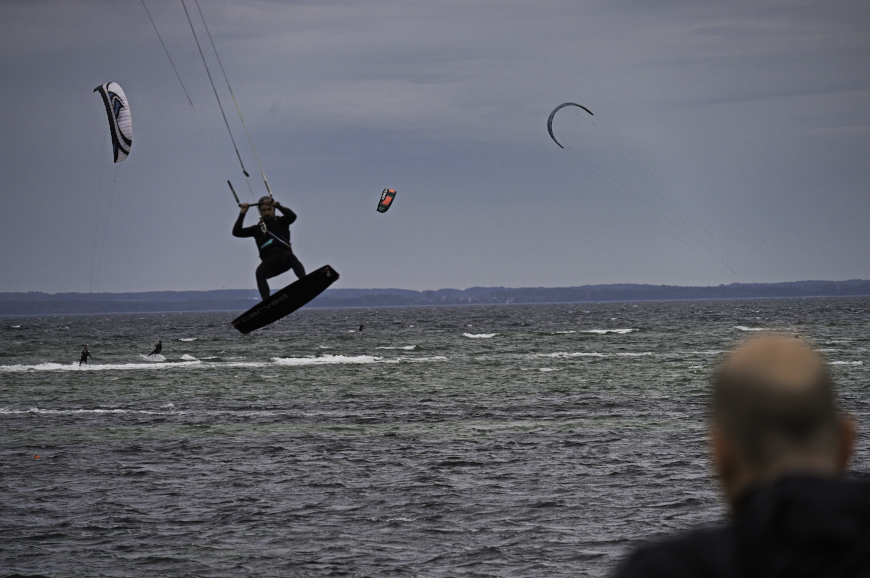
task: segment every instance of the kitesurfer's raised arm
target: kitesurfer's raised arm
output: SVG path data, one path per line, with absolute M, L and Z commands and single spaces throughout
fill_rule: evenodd
M 232 232 L 233 236 L 242 238 L 249 237 L 254 237 L 256 226 L 244 228 L 243 223 L 245 216 L 250 206 L 248 203 L 240 203 L 240 213 L 234 225 Z
M 296 221 L 297 215 L 292 210 L 286 207 L 285 207 L 276 201 L 274 203 L 274 208 L 281 212 L 287 221 L 288 225 Z
M 288 226 L 296 221 L 297 215 L 290 209 L 271 199 L 266 200 L 262 200 L 254 206 L 260 207 L 261 216 L 266 220 L 270 220 L 275 217 L 275 208 L 282 213 L 280 220 Z M 240 213 L 235 224 L 232 232 L 233 236 L 243 238 L 255 236 L 259 226 L 243 227 L 243 222 L 246 214 L 251 205 L 247 203 L 240 203 Z

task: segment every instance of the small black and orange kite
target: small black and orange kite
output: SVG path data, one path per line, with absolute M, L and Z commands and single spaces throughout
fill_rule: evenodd
M 396 190 L 387 189 L 385 188 L 382 193 L 380 199 L 377 209 L 377 211 L 381 213 L 385 213 L 390 207 L 396 195 Z

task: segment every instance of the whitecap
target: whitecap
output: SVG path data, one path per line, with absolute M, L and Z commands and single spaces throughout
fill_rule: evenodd
M 185 361 L 194 361 L 198 360 L 194 357 L 188 354 L 183 354 L 185 355 L 182 355 L 181 359 Z
M 408 350 L 410 351 L 418 349 L 416 345 L 409 345 L 407 346 L 400 346 L 394 347 L 382 346 L 376 347 L 376 349 L 389 350 Z
M 484 334 L 486 333 L 480 334 L 464 333 L 463 336 L 470 338 L 480 339 L 491 338 L 497 335 L 496 333 Z
M 854 365 L 858 366 L 863 365 L 863 361 L 833 361 L 829 363 L 832 365 Z
M 638 330 L 631 328 L 627 328 L 625 329 L 594 329 L 581 331 L 582 333 L 605 334 L 609 333 L 622 334 L 627 334 Z
M 166 358 L 160 354 L 156 354 L 150 355 L 140 354 L 140 357 L 145 360 L 151 362 L 165 362 Z
M 557 368 L 553 368 L 546 367 L 542 368 L 539 368 L 539 371 L 544 372 L 550 372 L 561 371 Z
M 271 358 L 275 363 L 281 365 L 295 366 L 314 365 L 343 364 L 366 364 L 382 362 L 384 358 L 373 356 L 364 355 L 356 356 L 330 355 L 324 355 L 319 357 L 293 358 Z
M 177 340 L 184 342 L 191 342 L 197 340 L 197 338 L 193 337 L 191 338 L 180 338 Z
M 572 330 L 570 331 L 556 331 L 555 334 L 572 334 L 577 332 L 573 330 Z
M 198 360 L 178 363 L 149 363 L 101 364 L 79 365 L 75 362 L 70 364 L 50 363 L 44 363 L 33 365 L 6 365 L 0 366 L 0 372 L 48 371 L 90 371 L 113 370 L 134 370 L 141 369 L 148 370 L 172 368 L 178 368 L 194 366 L 198 366 L 202 363 Z
M 620 352 L 615 354 L 618 356 L 628 356 L 632 357 L 641 356 L 650 356 L 654 354 L 651 352 Z
M 574 357 L 606 357 L 606 355 L 601 353 L 593 352 L 554 352 L 556 353 L 540 354 L 535 354 L 535 357 L 569 358 Z
M 57 415 L 99 414 L 128 414 L 151 415 L 157 415 L 167 413 L 159 411 L 147 410 L 109 409 L 96 408 L 90 409 L 43 409 L 34 407 L 24 410 L 17 410 L 6 408 L 0 408 L 0 414 L 34 414 Z
M 769 329 L 767 328 L 750 327 L 742 326 L 735 326 L 735 329 L 737 329 L 741 331 L 753 332 L 754 331 L 765 331 Z

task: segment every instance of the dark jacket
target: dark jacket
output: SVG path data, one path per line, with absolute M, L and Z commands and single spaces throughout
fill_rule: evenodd
M 622 565 L 616 574 L 618 578 L 653 577 L 754 577 L 775 578 L 870 576 L 870 483 L 863 480 L 841 480 L 806 477 L 791 477 L 749 492 L 739 503 L 732 521 L 725 526 L 694 531 L 679 537 L 664 540 L 638 549 Z
M 275 208 L 283 215 L 275 215 L 270 221 L 264 221 L 268 232 L 263 232 L 259 224 L 246 228 L 242 226 L 245 215 L 240 213 L 232 231 L 234 237 L 255 237 L 261 260 L 265 260 L 273 255 L 292 251 L 290 247 L 290 234 L 289 227 L 297 218 L 293 211 L 280 205 Z

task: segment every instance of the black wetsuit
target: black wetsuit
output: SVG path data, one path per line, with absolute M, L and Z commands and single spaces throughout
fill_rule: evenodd
M 738 504 L 733 520 L 722 526 L 698 530 L 656 542 L 636 550 L 614 575 L 618 578 L 727 578 L 870 577 L 870 481 L 853 479 L 841 480 L 807 477 L 789 477 L 749 492 Z
M 156 345 L 154 350 L 149 354 L 147 355 L 150 356 L 156 354 L 160 354 L 162 350 L 162 342 L 158 342 Z
M 92 360 L 94 358 L 93 357 L 87 349 L 86 349 L 82 351 L 80 359 L 80 365 L 83 363 L 88 364 L 87 360 L 89 356 Z
M 278 204 L 276 207 L 283 215 L 275 215 L 270 221 L 264 221 L 267 232 L 263 232 L 260 224 L 248 227 L 242 226 L 246 214 L 240 214 L 234 226 L 232 233 L 234 237 L 254 237 L 258 246 L 261 262 L 256 271 L 256 277 L 258 289 L 264 302 L 269 296 L 270 291 L 267 280 L 292 269 L 299 279 L 305 276 L 305 271 L 303 266 L 292 252 L 289 227 L 296 219 L 296 213 Z

